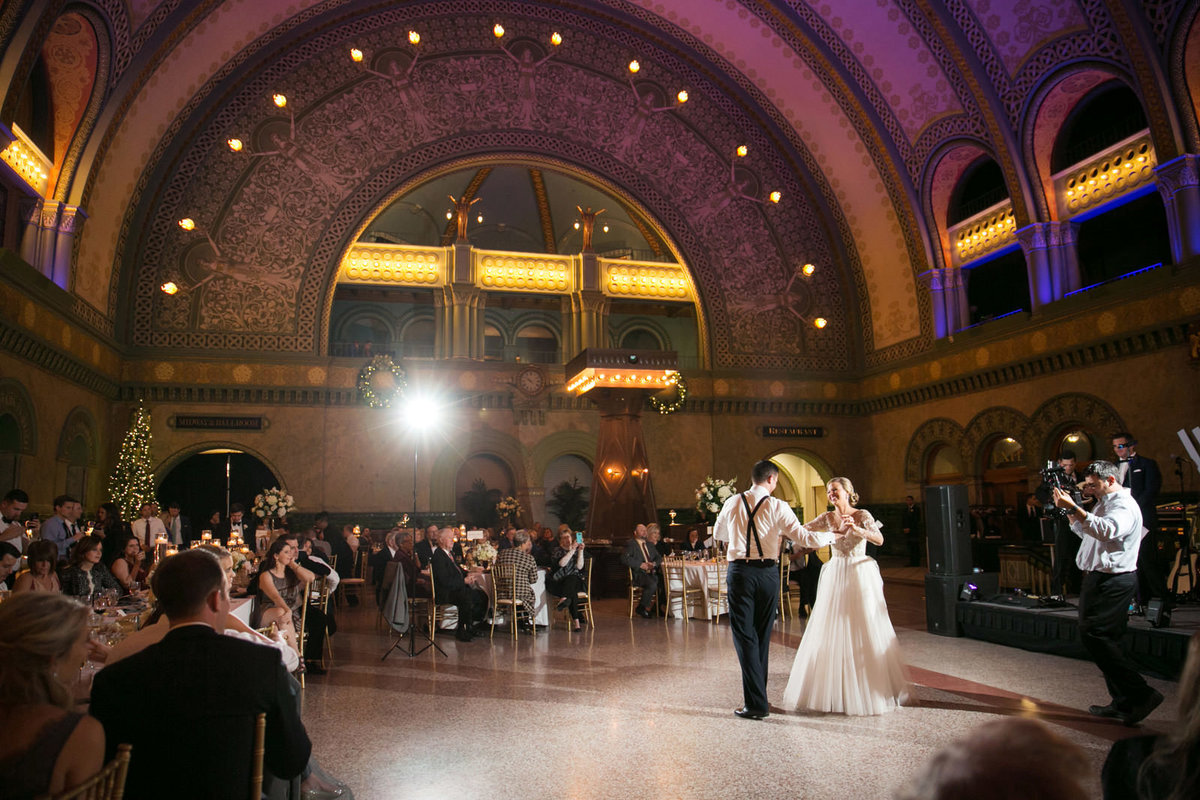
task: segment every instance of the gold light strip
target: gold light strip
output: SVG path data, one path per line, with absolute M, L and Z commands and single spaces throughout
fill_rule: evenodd
M 474 250 L 473 255 L 476 261 L 477 286 L 487 290 L 502 290 L 535 293 L 561 293 L 574 291 L 574 266 L 572 257 Z
M 1015 230 L 1015 220 L 1010 199 L 1004 201 L 949 228 L 948 233 L 953 244 L 952 262 L 955 266 L 967 263 L 1004 246 L 1016 242 Z
M 581 395 L 598 386 L 609 388 L 641 388 L 657 390 L 676 384 L 679 379 L 679 373 L 674 370 L 649 370 L 632 367 L 626 368 L 600 369 L 588 367 L 568 379 L 565 390 Z
M 13 140 L 0 154 L 0 160 L 7 164 L 39 197 L 45 197 L 48 187 L 48 177 L 53 167 L 52 163 L 17 125 L 12 125 Z
M 603 292 L 609 296 L 642 299 L 675 300 L 693 300 L 692 291 L 685 270 L 679 265 L 645 262 L 600 259 L 600 263 L 603 274 Z
M 340 266 L 338 281 L 344 283 L 386 285 L 423 286 L 439 285 L 444 282 L 444 266 L 447 262 L 445 250 L 438 248 L 418 248 L 401 245 L 371 244 L 356 244 L 347 251 Z
M 1113 199 L 1154 180 L 1157 158 L 1149 132 L 1144 131 L 1118 143 L 1084 162 L 1068 168 L 1053 177 L 1055 192 L 1061 218 L 1068 219 L 1094 206 Z

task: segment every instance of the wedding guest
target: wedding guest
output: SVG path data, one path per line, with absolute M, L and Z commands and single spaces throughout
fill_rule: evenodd
M 227 577 L 213 555 L 198 547 L 164 559 L 153 575 L 152 587 L 171 628 L 162 641 L 99 671 L 95 678 L 91 698 L 91 711 L 104 725 L 111 751 L 118 741 L 131 743 L 137 756 L 130 762 L 125 797 L 131 800 L 168 797 L 178 800 L 239 796 L 249 783 L 255 714 L 267 714 L 264 765 L 269 773 L 285 781 L 301 774 L 311 754 L 311 744 L 299 716 L 293 684 L 275 650 L 218 634 L 230 609 Z
M 89 602 L 95 593 L 104 590 L 121 590 L 120 585 L 101 561 L 101 551 L 102 541 L 99 536 L 89 535 L 80 540 L 73 549 L 68 566 L 63 572 L 61 577 L 63 594 L 79 597 Z
M 369 556 L 368 561 L 371 571 L 372 582 L 377 602 L 379 602 L 383 589 L 383 582 L 386 564 L 394 559 L 398 548 L 395 540 L 400 528 L 393 528 L 385 535 L 384 546 Z
M 656 549 L 646 541 L 647 525 L 639 524 L 635 527 L 634 536 L 627 546 L 621 561 L 631 570 L 633 585 L 642 588 L 642 595 L 637 610 L 638 615 L 647 618 L 651 617 L 650 609 L 658 589 L 658 575 L 661 558 Z
M 559 544 L 552 553 L 553 571 L 547 576 L 547 593 L 562 598 L 557 606 L 558 610 L 568 607 L 573 623 L 573 627 L 577 632 L 586 620 L 579 603 L 579 593 L 587 591 L 586 578 L 584 573 L 585 549 L 584 543 L 576 541 L 574 535 L 568 530 L 559 534 Z
M 686 540 L 682 544 L 680 549 L 685 553 L 690 553 L 696 555 L 702 555 L 706 554 L 708 550 L 700 536 L 700 531 L 694 527 L 688 530 Z
M 335 529 L 329 532 L 329 541 L 332 551 L 332 555 L 336 560 L 334 567 L 338 573 L 341 580 L 355 577 L 355 567 L 356 551 L 351 545 L 348 537 L 353 537 L 353 526 L 347 525 L 340 530 Z M 358 598 L 356 594 L 345 593 L 348 604 L 352 607 L 358 605 Z
M 12 597 L 0 606 L 0 730 L 0 793 L 9 798 L 27 798 L 62 792 L 81 784 L 102 768 L 106 737 L 100 723 L 85 714 L 73 712 L 74 698 L 68 688 L 74 684 L 88 650 L 87 608 L 56 593 L 30 592 Z
M 129 524 L 123 521 L 121 511 L 115 503 L 107 502 L 98 506 L 96 514 L 96 524 L 92 533 L 99 536 L 103 539 L 103 553 L 102 562 L 108 563 L 119 554 L 121 545 L 124 541 L 125 537 L 133 534 Z
M 314 518 L 313 526 L 310 532 L 313 543 L 313 550 L 318 552 L 325 561 L 329 564 L 331 558 L 332 552 L 329 542 L 325 539 L 326 531 L 328 524 L 328 513 L 324 511 L 320 511 Z
M 431 570 L 437 598 L 440 602 L 452 604 L 457 607 L 458 619 L 455 638 L 463 642 L 470 641 L 477 634 L 476 627 L 486 612 L 489 601 L 486 592 L 473 585 L 475 575 L 466 576 L 460 566 L 454 561 L 453 552 L 455 529 L 447 527 L 440 531 L 438 537 L 438 548 L 434 550 L 431 560 Z
M 437 538 L 439 530 L 437 525 L 428 525 L 424 531 L 424 535 L 422 539 L 415 544 L 414 550 L 419 560 L 421 568 L 425 569 L 429 567 L 433 552 L 437 547 Z
M 314 580 L 314 574 L 300 566 L 296 559 L 296 548 L 289 538 L 278 538 L 269 548 L 252 585 L 256 587 L 258 620 L 253 624 L 256 629 L 274 624 L 286 635 L 291 646 L 299 653 L 297 633 L 300 624 L 302 604 L 305 600 L 303 587 Z
M 155 504 L 151 502 L 145 502 L 140 506 L 138 519 L 133 520 L 130 527 L 133 533 L 139 540 L 145 550 L 152 550 L 157 539 L 161 536 L 166 537 L 166 529 L 162 521 L 155 513 L 156 509 Z
M 311 571 L 319 577 L 325 577 L 331 594 L 335 591 L 340 581 L 340 577 L 321 552 L 313 552 L 318 542 L 306 535 L 301 544 L 298 555 L 298 559 L 302 566 Z
M 61 584 L 55 570 L 57 558 L 57 547 L 51 542 L 38 540 L 31 543 L 26 554 L 28 568 L 17 575 L 11 588 L 14 593 L 33 591 L 52 592 L 61 592 Z
M 535 599 L 532 586 L 538 579 L 538 567 L 531 554 L 533 544 L 529 533 L 525 531 L 517 531 L 514 536 L 513 547 L 499 552 L 495 560 L 495 566 L 513 566 L 514 576 L 511 583 L 497 578 L 495 586 L 495 597 L 507 599 L 513 597 L 523 602 L 527 615 L 526 627 L 532 631 Z
M 1179 712 L 1174 728 L 1166 733 L 1132 737 L 1115 741 L 1103 766 L 1101 782 L 1104 800 L 1125 800 L 1132 797 L 1141 800 L 1178 800 L 1200 797 L 1200 633 L 1194 633 L 1189 642 L 1188 653 L 1179 681 Z
M 145 554 L 139 541 L 136 536 L 130 535 L 126 540 L 118 556 L 111 561 L 109 569 L 115 579 L 121 586 L 125 594 L 136 591 L 146 579 L 146 563 Z
M 233 503 L 229 509 L 229 519 L 213 528 L 213 538 L 219 541 L 223 544 L 227 543 L 231 534 L 236 532 L 243 541 L 250 542 L 255 542 L 255 534 L 254 525 L 245 519 L 245 509 L 241 503 Z
M 0 589 L 7 590 L 11 589 L 12 574 L 20 560 L 21 554 L 19 550 L 12 544 L 8 541 L 0 542 Z M 57 553 L 57 547 L 54 552 Z
M 54 514 L 44 522 L 41 529 L 41 540 L 53 542 L 57 548 L 57 559 L 66 560 L 70 550 L 84 535 L 77 523 L 82 511 L 81 504 L 74 498 L 66 494 L 56 497 L 53 502 Z
M 27 493 L 20 489 L 12 489 L 6 493 L 0 501 L 0 543 L 8 543 L 18 550 L 18 556 L 24 549 L 28 539 L 25 525 L 21 522 L 20 517 L 27 507 L 29 500 Z
M 950 744 L 934 756 L 905 787 L 896 793 L 895 800 L 958 800 L 965 797 L 974 800 L 1085 800 L 1088 796 L 1085 786 L 1089 766 L 1085 755 L 1079 748 L 1036 720 L 1011 718 L 986 723 L 968 732 L 964 738 Z
M 660 526 L 656 523 L 651 523 L 647 528 L 647 541 L 655 547 L 661 557 L 671 555 L 673 549 L 671 544 L 663 540 Z
M 422 570 L 416 555 L 413 540 L 414 535 L 413 531 L 403 530 L 397 537 L 398 548 L 393 560 L 400 563 L 405 573 L 409 595 L 416 597 L 430 597 L 430 569 Z
M 313 674 L 325 674 L 326 670 L 322 664 L 322 649 L 325 643 L 325 636 L 336 632 L 336 625 L 333 621 L 331 604 L 328 612 L 317 605 L 310 604 L 304 617 L 305 623 L 305 631 L 304 656 L 306 664 L 306 672 Z M 304 569 L 312 573 L 314 581 L 322 577 L 336 576 L 336 572 L 318 558 L 313 557 L 298 545 L 299 536 L 286 531 L 278 538 L 288 541 L 290 545 L 296 549 L 296 562 Z M 331 584 L 330 593 L 336 588 L 336 581 Z
M 181 515 L 181 507 L 178 501 L 172 500 L 167 503 L 167 514 L 160 518 L 167 532 L 168 540 L 176 545 L 185 545 L 193 539 L 191 523 L 189 518 Z

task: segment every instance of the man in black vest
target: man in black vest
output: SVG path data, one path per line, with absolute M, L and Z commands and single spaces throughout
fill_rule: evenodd
M 726 542 L 729 565 L 727 576 L 730 621 L 735 647 L 741 668 L 744 704 L 734 712 L 738 717 L 757 720 L 765 718 L 769 712 L 766 690 L 770 636 L 777 612 L 780 583 L 779 561 L 783 537 L 790 539 L 800 548 L 816 549 L 831 543 L 837 534 L 819 534 L 805 530 L 791 509 L 781 500 L 770 496 L 778 484 L 779 469 L 775 464 L 765 460 L 755 463 L 752 473 L 753 486 L 748 492 L 736 494 L 726 500 L 716 521 L 714 535 L 717 540 Z

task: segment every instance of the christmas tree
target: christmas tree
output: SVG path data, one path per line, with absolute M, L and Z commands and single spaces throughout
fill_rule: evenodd
M 135 519 L 142 504 L 154 501 L 154 475 L 148 471 L 151 462 L 151 415 L 140 402 L 133 415 L 131 426 L 123 441 L 115 468 L 110 478 L 110 493 L 112 500 L 120 509 L 125 520 Z

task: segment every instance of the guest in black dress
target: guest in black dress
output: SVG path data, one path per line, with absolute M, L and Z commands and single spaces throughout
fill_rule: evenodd
M 586 621 L 579 604 L 579 593 L 587 590 L 586 580 L 584 546 L 583 542 L 576 542 L 570 532 L 566 531 L 559 535 L 559 544 L 553 552 L 551 565 L 546 584 L 547 592 L 562 599 L 558 605 L 558 609 L 569 608 L 574 624 L 575 630 L 579 630 L 582 623 Z
M 686 540 L 680 547 L 681 551 L 685 553 L 690 553 L 698 555 L 706 554 L 708 549 L 701 538 L 699 529 L 693 528 L 688 531 Z

